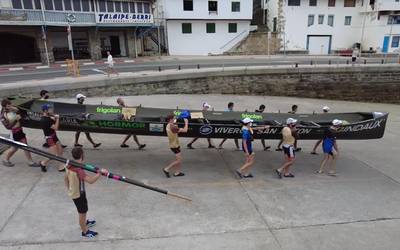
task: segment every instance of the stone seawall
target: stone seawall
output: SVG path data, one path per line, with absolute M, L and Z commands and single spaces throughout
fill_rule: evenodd
M 37 93 L 40 88 L 45 88 L 51 91 L 58 97 L 73 96 L 78 92 L 91 96 L 142 95 L 167 94 L 226 94 L 251 95 L 287 96 L 313 98 L 388 103 L 400 103 L 400 65 L 349 66 L 345 65 L 342 66 L 302 66 L 298 68 L 278 67 L 227 68 L 223 71 L 219 69 L 208 69 L 138 73 L 110 79 L 100 76 L 95 79 L 88 77 L 83 77 L 70 82 L 58 83 L 51 81 L 47 84 L 42 81 L 40 86 L 22 87 L 18 88 L 18 93 L 26 94 Z M 2 89 L 2 96 L 9 92 Z

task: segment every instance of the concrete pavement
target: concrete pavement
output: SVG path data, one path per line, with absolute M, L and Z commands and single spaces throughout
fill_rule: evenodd
M 317 176 L 312 172 L 317 169 L 322 157 L 309 154 L 314 142 L 300 142 L 304 152 L 299 153 L 294 171 L 296 178 L 279 180 L 273 175 L 273 169 L 281 165 L 282 153 L 273 151 L 263 152 L 258 141 L 254 142 L 256 150 L 256 163 L 253 170 L 254 180 L 239 181 L 233 171 L 240 166 L 244 159 L 243 153 L 234 150 L 233 140 L 227 141 L 224 150 L 208 150 L 206 140 L 200 140 L 195 144 L 196 150 L 183 150 L 185 177 L 166 179 L 160 170 L 174 157 L 169 150 L 166 138 L 139 137 L 148 147 L 142 151 L 136 150 L 132 141 L 130 150 L 118 148 L 123 136 L 94 134 L 94 139 L 103 143 L 99 150 L 90 149 L 85 137 L 80 137 L 86 148 L 86 160 L 125 175 L 189 196 L 193 199 L 192 203 L 183 202 L 125 184 L 103 179 L 93 185 L 88 185 L 89 217 L 95 217 L 99 223 L 95 228 L 100 234 L 97 239 L 85 240 L 80 238 L 75 207 L 66 194 L 61 175 L 53 167 L 45 174 L 24 165 L 23 153 L 19 152 L 13 168 L 0 167 L 0 211 L 0 249 L 73 249 L 77 248 L 100 249 L 306 249 L 397 249 L 399 244 L 400 222 L 399 197 L 400 186 L 399 149 L 400 110 L 398 105 L 359 103 L 322 100 L 275 97 L 202 95 L 162 96 L 139 96 L 126 98 L 127 104 L 157 107 L 177 107 L 198 108 L 204 100 L 218 110 L 223 110 L 229 100 L 235 102 L 237 110 L 253 110 L 261 104 L 267 104 L 267 111 L 288 110 L 292 104 L 299 104 L 299 112 L 318 112 L 323 105 L 328 105 L 332 112 L 381 111 L 391 112 L 385 136 L 382 140 L 362 141 L 339 141 L 341 155 L 338 164 L 339 177 Z M 41 131 L 26 129 L 31 144 L 39 147 L 43 141 Z M 116 97 L 88 98 L 88 103 L 114 104 Z M 60 132 L 60 137 L 64 144 L 73 145 L 73 133 Z M 277 141 L 269 141 L 269 145 L 276 146 Z M 181 139 L 182 147 L 189 139 Z M 70 147 L 65 154 L 70 156 Z M 74 101 L 70 99 L 59 99 L 63 101 Z

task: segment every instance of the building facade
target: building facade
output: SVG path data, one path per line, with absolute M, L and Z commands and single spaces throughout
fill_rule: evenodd
M 169 52 L 172 55 L 198 55 L 221 54 L 230 49 L 248 36 L 250 29 L 250 24 L 252 17 L 252 4 L 253 0 L 161 0 L 165 18 Z
M 157 47 L 158 39 L 154 32 L 159 24 L 155 20 L 154 14 L 156 11 L 154 1 L 108 0 L 0 0 L 0 33 L 1 55 L 0 64 L 13 63 L 38 62 L 47 63 L 71 58 L 71 46 L 73 50 L 75 59 L 88 59 L 97 60 L 106 56 L 106 51 L 110 51 L 115 57 L 124 56 L 134 57 L 146 53 L 146 50 L 153 50 Z M 67 39 L 70 33 L 71 40 Z
M 394 52 L 398 51 L 398 46 L 400 27 L 397 23 L 400 23 L 400 2 L 397 0 L 267 0 L 268 15 L 267 19 L 269 28 L 275 30 L 280 34 L 282 43 L 281 46 L 281 51 L 308 53 L 311 54 L 330 54 L 361 46 L 362 51 L 371 50 L 379 53 Z

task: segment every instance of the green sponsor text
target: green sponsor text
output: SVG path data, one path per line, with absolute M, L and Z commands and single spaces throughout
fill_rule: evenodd
M 108 107 L 97 107 L 96 110 L 97 113 L 110 114 L 114 114 L 121 113 L 121 109 L 120 108 Z

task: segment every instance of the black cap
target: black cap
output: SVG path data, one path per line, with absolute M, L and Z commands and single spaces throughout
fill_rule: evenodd
M 41 97 L 47 94 L 48 93 L 50 93 L 46 90 L 42 90 L 41 89 L 40 94 Z

